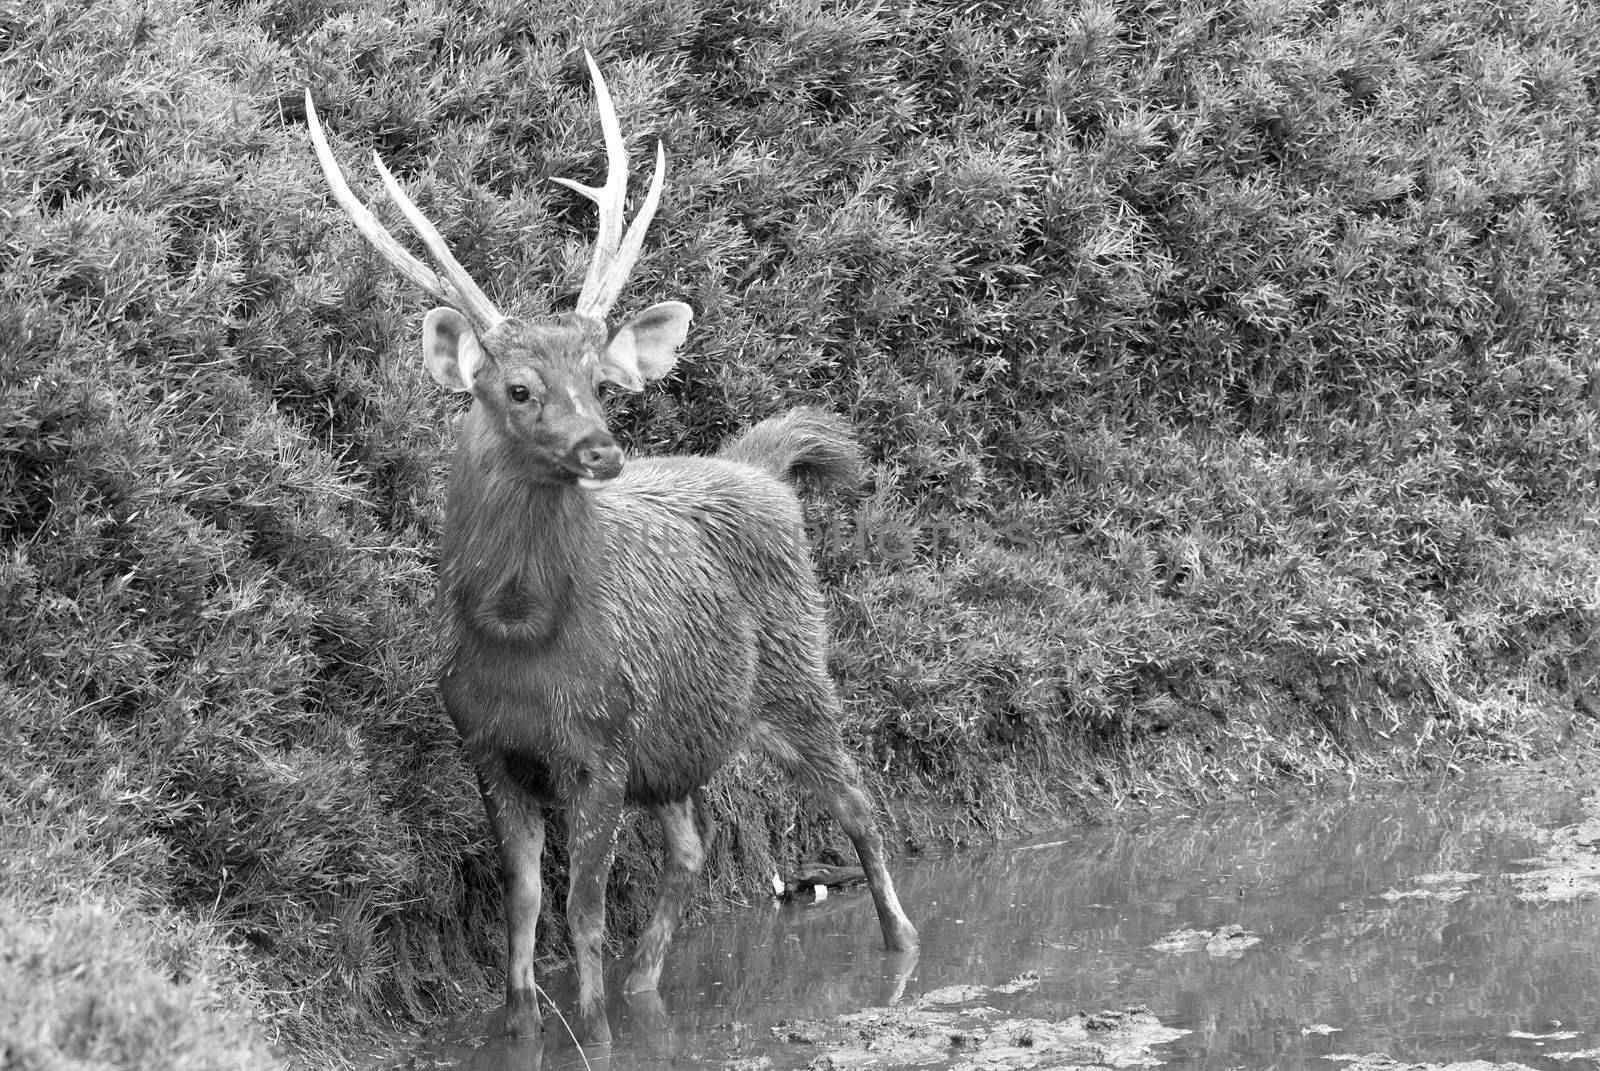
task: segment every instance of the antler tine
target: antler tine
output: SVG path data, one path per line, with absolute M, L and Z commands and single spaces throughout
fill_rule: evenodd
M 422 290 L 440 301 L 456 307 L 471 320 L 481 332 L 505 319 L 451 253 L 440 234 L 403 191 L 375 152 L 374 159 L 387 191 L 443 269 L 444 275 L 422 262 L 393 237 L 351 190 L 328 143 L 308 87 L 305 97 L 308 128 L 317 156 L 334 197 L 358 229 L 388 262 Z
M 308 128 L 316 154 L 335 198 L 358 229 L 389 262 L 417 286 L 440 300 L 445 300 L 449 297 L 435 272 L 405 249 L 382 225 L 350 189 L 327 141 L 308 87 L 305 98 Z
M 565 178 L 555 177 L 551 180 L 576 191 L 596 203 L 599 215 L 595 248 L 577 304 L 577 312 L 602 322 L 621 291 L 642 247 L 644 234 L 655 213 L 664 181 L 665 149 L 658 140 L 655 171 L 646 197 L 634 221 L 623 234 L 624 207 L 628 173 L 628 157 L 611 95 L 592 53 L 584 52 L 594 85 L 608 160 L 606 185 L 596 188 Z
M 486 330 L 505 318 L 451 252 L 442 235 L 407 195 L 375 151 L 373 159 L 386 190 L 425 245 L 443 273 L 445 280 L 457 297 L 453 303 L 481 330 Z
M 647 229 L 653 220 L 664 184 L 665 170 L 665 149 L 658 139 L 654 172 L 644 201 L 641 205 L 622 242 L 610 275 L 606 281 L 607 306 L 614 302 L 624 285 L 639 255 Z

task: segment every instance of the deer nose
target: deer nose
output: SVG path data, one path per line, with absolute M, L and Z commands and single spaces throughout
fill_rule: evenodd
M 623 466 L 623 452 L 607 432 L 584 439 L 575 447 L 574 458 L 578 466 L 589 479 L 610 479 L 619 474 Z

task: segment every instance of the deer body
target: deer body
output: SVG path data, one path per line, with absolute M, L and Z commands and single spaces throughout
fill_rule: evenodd
M 914 948 L 916 935 L 895 897 L 871 809 L 838 732 L 839 704 L 825 665 L 822 609 L 795 494 L 775 473 L 805 462 L 821 477 L 842 480 L 854 475 L 846 431 L 831 417 L 798 409 L 724 448 L 736 458 L 666 458 L 632 462 L 617 478 L 596 489 L 527 475 L 494 434 L 467 428 L 452 474 L 439 595 L 452 640 L 442 684 L 445 704 L 473 761 L 500 841 L 508 891 L 508 1031 L 522 1035 L 538 1030 L 532 971 L 544 806 L 567 809 L 572 881 L 567 910 L 579 959 L 579 1032 L 590 1041 L 608 1038 L 599 962 L 604 922 L 604 887 L 624 802 L 655 809 L 668 841 L 668 862 L 656 911 L 633 959 L 628 992 L 654 990 L 665 951 L 702 862 L 709 821 L 695 794 L 737 750 L 754 743 L 819 796 L 859 847 L 889 948 Z M 759 437 L 779 452 L 763 456 L 751 443 Z
M 449 483 L 438 603 L 448 643 L 440 691 L 475 768 L 501 856 L 507 938 L 505 1031 L 525 1037 L 542 1029 L 534 970 L 546 807 L 566 812 L 570 880 L 566 906 L 578 970 L 577 1034 L 583 1042 L 610 1042 L 601 969 L 607 879 L 625 803 L 647 806 L 659 819 L 667 847 L 660 892 L 624 985 L 629 994 L 655 991 L 665 952 L 702 864 L 711 824 L 698 792 L 738 748 L 753 744 L 818 797 L 858 848 L 888 949 L 912 950 L 918 937 L 896 898 L 872 808 L 840 735 L 840 703 L 825 667 L 822 610 L 795 495 L 787 480 L 806 474 L 822 485 L 853 482 L 860 466 L 853 437 L 838 419 L 804 408 L 754 426 L 712 458 L 666 458 L 625 463 L 595 394 L 602 381 L 634 391 L 670 372 L 692 319 L 688 305 L 663 301 L 610 330 L 604 321 L 638 252 L 662 187 L 664 149 L 638 216 L 623 233 L 626 156 L 608 91 L 590 57 L 610 164 L 604 187 L 560 181 L 597 202 L 601 214 L 595 256 L 574 312 L 531 320 L 503 316 L 455 259 L 441 237 L 378 160 L 385 186 L 438 265 L 431 269 L 389 234 L 347 186 L 306 94 L 308 128 L 334 196 L 364 235 L 410 280 L 445 303 L 423 319 L 424 362 L 441 387 L 471 394 Z
M 704 783 L 756 729 L 756 723 L 801 684 L 820 698 L 826 693 L 820 606 L 794 493 L 771 474 L 721 458 L 634 460 L 614 481 L 596 490 L 520 479 L 464 448 L 456 463 L 442 559 L 441 608 L 451 622 L 452 649 L 442 684 L 447 707 L 467 745 L 541 756 L 543 783 L 526 785 L 550 803 L 566 799 L 583 773 L 620 748 L 629 758 L 628 802 L 648 805 L 684 797 Z M 484 494 L 485 483 L 499 485 L 493 498 Z

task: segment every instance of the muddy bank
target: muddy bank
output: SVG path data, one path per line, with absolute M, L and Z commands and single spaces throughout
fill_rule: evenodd
M 1582 820 L 1541 835 L 1545 848 L 1539 855 L 1526 861 L 1533 869 L 1513 877 L 1519 885 L 1518 899 L 1534 903 L 1570 902 L 1600 897 L 1600 795 L 1593 789 L 1580 802 L 1583 812 Z

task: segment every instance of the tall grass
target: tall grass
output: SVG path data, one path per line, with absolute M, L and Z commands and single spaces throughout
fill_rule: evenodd
M 423 307 L 330 206 L 304 136 L 301 91 L 309 84 L 358 185 L 381 204 L 363 158 L 378 149 L 501 307 L 532 315 L 568 305 L 585 268 L 591 208 L 547 178 L 598 174 L 602 153 L 580 47 L 601 57 L 628 132 L 665 141 L 672 162 L 663 209 L 620 312 L 671 296 L 696 307 L 695 335 L 666 388 L 613 402 L 613 423 L 637 452 L 710 450 L 728 433 L 794 403 L 824 404 L 854 419 L 874 461 L 875 485 L 860 501 L 811 504 L 818 560 L 830 590 L 850 736 L 909 840 L 963 836 L 1119 800 L 1144 785 L 1238 786 L 1265 779 L 1520 755 L 1600 712 L 1600 446 L 1595 263 L 1600 263 L 1600 14 L 1581 3 L 1385 0 L 1364 4 L 773 3 L 761 0 L 524 4 L 292 0 L 228 2 L 0 0 L 0 807 L 9 817 L 0 876 L 0 1044 L 43 1067 L 58 1057 L 133 1066 L 264 1065 L 272 1045 L 325 1060 L 336 1039 L 462 1007 L 498 969 L 496 872 L 474 788 L 433 697 L 432 557 L 453 411 L 420 374 L 414 340 Z M 761 871 L 834 838 L 813 810 L 742 765 L 715 786 L 724 828 L 708 878 L 716 894 L 752 894 Z M 620 935 L 636 921 L 657 862 L 649 831 L 628 827 L 613 888 Z

